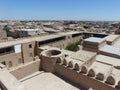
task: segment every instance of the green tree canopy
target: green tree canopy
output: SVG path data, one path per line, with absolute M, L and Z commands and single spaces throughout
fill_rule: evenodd
M 10 27 L 6 25 L 5 25 L 3 29 L 4 30 L 6 31 L 8 37 L 10 34 Z

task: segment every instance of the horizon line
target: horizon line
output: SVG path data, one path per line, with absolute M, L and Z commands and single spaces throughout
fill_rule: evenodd
M 120 20 L 74 20 L 70 19 L 72 20 L 62 19 L 55 19 L 57 20 L 53 19 L 54 20 L 50 19 L 39 19 L 41 20 L 37 19 L 33 19 L 29 20 L 25 19 L 27 20 L 23 19 L 24 20 L 20 19 L 14 20 L 16 19 L 12 20 L 14 19 L 9 20 L 11 19 L 7 19 L 5 20 L 0 20 L 1 21 L 86 21 L 90 22 L 88 21 L 101 22 L 120 22 Z

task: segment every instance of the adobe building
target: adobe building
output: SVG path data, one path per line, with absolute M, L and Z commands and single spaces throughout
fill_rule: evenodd
M 101 38 L 93 37 L 89 37 L 91 38 L 84 39 L 83 44 L 83 49 L 86 50 L 97 52 L 98 52 L 100 48 L 104 46 L 106 43 L 105 39 Z
M 105 36 L 106 43 L 109 45 L 113 45 L 120 37 L 119 35 L 110 35 L 106 37 Z
M 71 42 L 69 41 L 74 42 L 78 41 L 82 39 L 82 35 L 81 32 L 63 32 L 65 33 L 60 33 L 53 35 L 54 34 L 44 36 L 40 36 L 25 38 L 17 39 L 6 41 L 1 42 L 0 45 L 0 62 L 6 66 L 7 68 L 17 66 L 23 63 L 27 63 L 28 62 L 33 61 L 34 58 L 37 54 L 39 57 L 39 52 L 40 52 L 42 51 L 38 48 L 45 45 L 47 45 L 60 48 L 61 49 L 66 47 L 66 46 Z
M 45 30 L 37 29 L 18 29 L 20 30 L 16 30 L 16 31 L 20 38 L 21 37 L 26 37 L 31 36 L 41 35 L 45 35 L 49 34 L 43 31 Z
M 57 34 L 38 37 L 34 37 L 4 42 L 0 42 L 0 51 L 1 49 L 0 56 L 0 89 L 3 90 L 119 90 L 120 88 L 120 65 L 119 60 L 118 53 L 112 53 L 108 52 L 102 53 L 102 51 L 106 45 L 111 47 L 114 51 L 114 48 L 118 48 L 116 42 L 120 41 L 119 37 L 113 44 L 109 45 L 105 39 L 107 37 L 103 38 L 93 37 L 83 40 L 83 49 L 80 50 L 76 52 L 69 51 L 64 49 L 66 45 L 73 42 L 78 41 L 83 38 L 82 37 L 83 33 L 82 35 L 80 32 L 66 32 L 62 33 L 57 33 Z M 88 48 L 90 49 L 86 49 L 86 47 Z

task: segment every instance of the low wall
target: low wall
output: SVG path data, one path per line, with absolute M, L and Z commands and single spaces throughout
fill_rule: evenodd
M 19 80 L 35 72 L 40 70 L 40 60 L 39 59 L 34 61 L 33 61 L 29 63 L 27 63 L 16 69 L 10 72 L 12 74 Z
M 0 80 L 0 90 L 8 90 L 2 83 Z
M 90 87 L 94 89 L 92 90 L 117 90 L 115 88 L 108 85 L 95 79 L 91 78 L 87 76 L 77 72 L 74 70 L 70 69 L 58 64 L 56 64 L 55 67 L 55 72 L 60 75 L 74 83 L 75 83 L 85 88 L 85 89 L 89 89 Z
M 113 54 L 108 52 L 100 51 L 100 54 L 112 57 L 120 59 L 120 55 Z
M 21 59 L 21 64 L 23 61 L 22 62 L 22 57 L 21 53 L 13 53 L 15 52 L 6 54 L 0 56 L 0 62 L 5 62 L 7 68 L 10 68 L 9 63 L 10 60 L 12 63 L 12 67 L 18 66 L 20 63 L 19 64 L 19 59 Z

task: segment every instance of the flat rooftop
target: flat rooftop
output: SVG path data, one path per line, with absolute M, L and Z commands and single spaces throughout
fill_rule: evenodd
M 25 38 L 21 38 L 7 41 L 0 42 L 0 48 L 8 47 L 11 46 L 23 43 L 34 41 L 42 41 L 46 40 L 60 37 L 65 36 L 66 36 L 66 34 L 62 34 L 58 33 L 59 34 L 53 34 L 42 36 L 29 37 Z M 71 34 L 75 32 L 69 32 Z
M 82 32 L 77 31 L 70 31 L 68 32 L 62 32 L 57 34 L 61 35 L 65 35 L 78 34 Z
M 112 66 L 108 65 L 98 62 L 94 62 L 89 68 L 91 68 L 98 72 L 103 73 L 103 74 L 108 73 Z
M 106 40 L 102 38 L 93 37 L 89 37 L 91 38 L 84 39 L 84 41 L 97 43 L 101 43 Z
M 76 60 L 83 61 L 83 62 L 89 60 L 96 55 L 96 53 L 88 51 L 82 50 L 80 50 L 76 52 L 69 56 L 71 58 Z
M 59 49 L 56 47 L 54 47 L 48 45 L 37 47 L 42 50 L 54 49 Z
M 41 29 L 20 29 L 17 31 L 29 31 L 27 32 L 31 31 L 29 32 L 33 31 L 31 32 L 38 31 L 44 31 Z
M 120 66 L 120 59 L 115 58 L 103 55 L 97 55 L 96 60 L 103 63 L 108 64 L 115 66 Z
M 115 46 L 106 45 L 99 50 L 101 51 L 113 54 L 118 55 L 120 55 L 120 48 L 114 47 Z
M 108 35 L 110 36 L 106 36 L 105 39 L 107 41 L 111 41 L 111 42 L 118 38 L 120 36 L 118 35 Z
M 68 83 L 55 75 L 51 73 L 42 73 L 38 75 L 37 75 L 22 82 L 21 83 L 27 87 L 25 88 L 29 88 L 29 90 L 39 90 L 37 89 L 44 90 L 80 90 L 80 89 Z
M 0 69 L 0 82 L 2 82 L 3 83 L 6 88 L 7 86 L 7 90 L 30 90 L 28 89 L 27 89 L 23 86 L 25 85 L 20 84 L 20 82 L 11 74 L 9 72 L 5 67 L 4 69 Z
M 0 48 L 11 46 L 18 44 L 29 42 L 34 41 L 42 41 L 55 38 L 60 37 L 60 35 L 47 35 L 43 36 L 38 36 L 32 37 L 22 38 L 16 39 L 9 41 L 0 42 Z
M 119 39 L 117 40 L 115 41 L 117 42 L 114 42 L 113 46 L 120 48 L 120 39 Z

